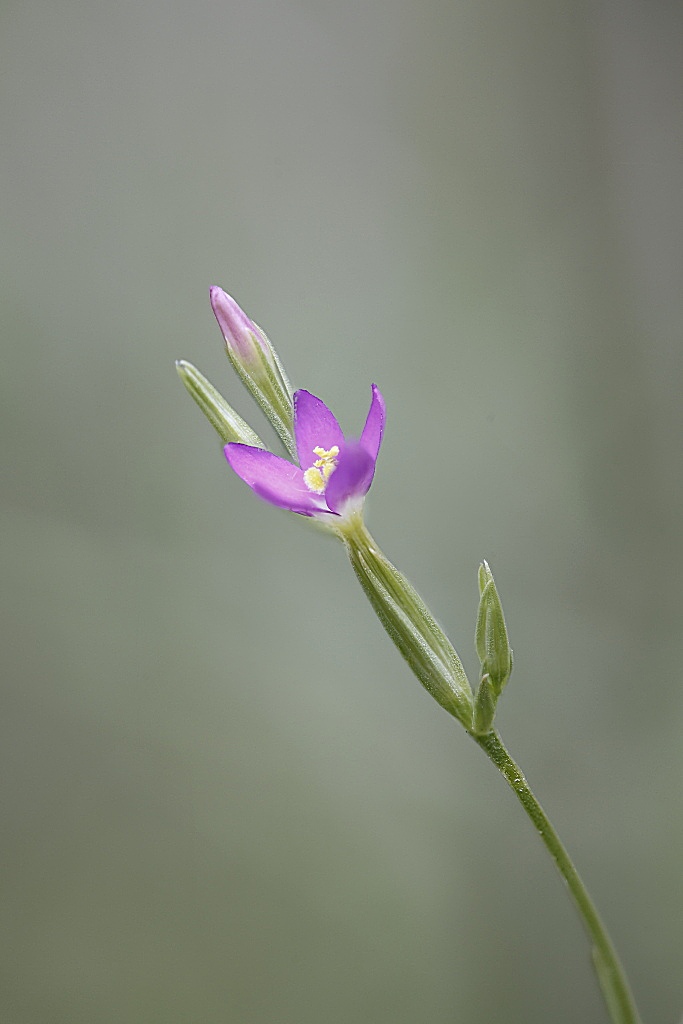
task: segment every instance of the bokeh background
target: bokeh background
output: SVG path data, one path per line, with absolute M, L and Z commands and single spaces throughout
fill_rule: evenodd
M 475 746 L 416 684 L 374 619 L 338 545 L 259 501 L 226 468 L 217 439 L 175 377 L 175 357 L 193 360 L 261 433 L 268 429 L 232 375 L 207 300 L 210 283 L 225 286 L 274 339 L 295 383 L 324 396 L 351 433 L 361 428 L 373 379 L 384 389 L 390 419 L 367 518 L 384 551 L 414 580 L 452 636 L 472 674 L 477 562 L 486 556 L 496 572 L 516 653 L 516 670 L 500 709 L 500 728 L 567 842 L 613 933 L 647 1022 L 675 1024 L 683 1011 L 681 578 L 682 68 L 683 8 L 672 0 L 348 0 L 5 1 L 0 9 L 2 416 L 2 881 L 0 1019 L 7 1024 L 447 1024 L 599 1024 L 606 1019 L 579 924 L 548 858 L 506 786 Z

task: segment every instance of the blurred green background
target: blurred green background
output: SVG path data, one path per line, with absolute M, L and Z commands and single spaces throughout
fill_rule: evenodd
M 541 845 L 494 768 L 414 681 L 374 619 L 338 545 L 257 500 L 227 469 L 216 438 L 175 377 L 175 357 L 193 360 L 265 437 L 266 426 L 232 376 L 208 302 L 208 285 L 224 286 L 275 341 L 294 382 L 324 396 L 351 434 L 362 425 L 374 379 L 388 400 L 388 427 L 367 522 L 390 558 L 412 578 L 450 633 L 472 674 L 478 560 L 491 561 L 507 613 L 517 667 L 500 709 L 500 729 L 568 844 L 614 935 L 647 1022 L 675 1024 L 683 1011 L 681 579 L 681 270 L 681 8 L 671 1 L 463 0 L 303 0 L 102 2 L 6 0 L 0 9 L 2 396 L 2 889 L 2 1024 L 390 1024 L 599 1024 L 606 1020 L 580 925 Z

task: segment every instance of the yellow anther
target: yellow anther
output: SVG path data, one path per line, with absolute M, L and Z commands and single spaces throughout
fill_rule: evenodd
M 325 481 L 319 468 L 311 467 L 304 472 L 304 481 L 309 490 L 319 494 L 324 493 L 325 487 Z
M 329 478 L 336 468 L 339 451 L 339 447 L 335 445 L 328 450 L 318 447 L 313 448 L 313 453 L 319 457 L 312 466 L 304 471 L 304 481 L 309 490 L 319 494 L 323 494 Z

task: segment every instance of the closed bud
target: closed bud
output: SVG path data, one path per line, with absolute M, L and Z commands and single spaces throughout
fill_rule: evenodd
M 274 365 L 273 356 L 262 332 L 246 315 L 232 297 L 216 286 L 211 286 L 210 291 L 210 299 L 213 311 L 224 338 L 229 356 L 243 366 L 257 373 L 264 357 L 269 364 Z
M 184 360 L 178 360 L 175 365 L 179 375 L 186 388 L 224 443 L 235 442 L 263 449 L 266 447 L 259 437 L 249 426 L 231 407 L 207 379 L 190 363 Z
M 227 356 L 242 382 L 256 400 L 290 453 L 294 457 L 292 389 L 275 349 L 265 334 L 243 311 L 231 296 L 218 287 L 214 286 L 209 289 L 211 305 L 225 342 Z
M 507 630 L 500 600 L 492 573 L 487 563 L 483 562 L 479 569 L 480 600 L 475 637 L 475 643 L 482 669 L 482 680 L 487 678 L 495 698 L 499 697 L 510 676 L 512 669 L 512 651 L 509 644 Z

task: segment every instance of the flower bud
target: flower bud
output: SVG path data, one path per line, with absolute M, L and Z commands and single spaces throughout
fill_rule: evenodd
M 510 676 L 512 669 L 512 651 L 509 644 L 506 626 L 501 603 L 490 568 L 484 561 L 479 569 L 480 600 L 475 637 L 476 648 L 482 667 L 482 679 L 488 678 L 494 697 L 499 697 Z
M 178 360 L 175 365 L 179 375 L 186 388 L 221 438 L 223 443 L 236 442 L 263 449 L 266 447 L 258 436 L 238 414 L 234 411 L 220 394 L 194 366 L 185 360 Z
M 211 286 L 210 291 L 211 305 L 224 338 L 228 351 L 232 357 L 246 367 L 258 368 L 264 355 L 273 366 L 274 362 L 270 350 L 261 331 L 246 315 L 233 298 L 216 286 Z
M 219 287 L 213 285 L 210 289 L 211 305 L 225 341 L 228 358 L 243 383 L 261 407 L 290 453 L 294 456 L 292 389 L 275 350 L 266 335 L 255 323 L 251 321 L 235 301 Z

